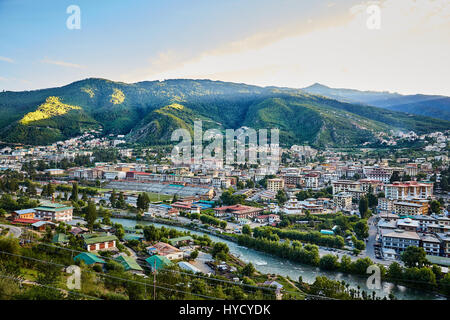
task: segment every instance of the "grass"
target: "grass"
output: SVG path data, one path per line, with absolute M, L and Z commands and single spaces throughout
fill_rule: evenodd
M 149 195 L 150 201 L 151 202 L 155 202 L 160 201 L 171 200 L 173 197 L 169 195 L 160 194 L 156 193 L 147 192 L 148 197 Z

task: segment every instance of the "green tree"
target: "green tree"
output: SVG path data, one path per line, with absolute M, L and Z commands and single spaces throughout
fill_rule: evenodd
M 359 212 L 361 216 L 361 218 L 366 218 L 366 217 L 368 214 L 368 210 L 369 206 L 367 197 L 364 196 L 360 198 L 359 205 Z
M 409 246 L 401 255 L 401 259 L 405 264 L 408 267 L 419 267 L 419 268 L 423 266 L 427 263 L 426 257 L 426 253 L 424 249 L 420 247 L 413 246 Z
M 72 201 L 78 201 L 78 185 L 75 181 L 72 186 L 72 190 L 71 195 L 69 199 Z
M 85 220 L 86 218 L 87 225 L 90 231 L 94 230 L 93 229 L 94 224 L 97 218 L 97 213 L 96 206 L 91 199 L 88 203 L 87 209 L 86 211 L 86 215 Z
M 252 263 L 249 263 L 243 267 L 242 272 L 243 275 L 251 277 L 254 273 L 256 270 L 253 265 Z
M 248 235 L 250 236 L 252 235 L 252 231 L 250 226 L 246 224 L 244 226 L 243 224 L 242 230 L 242 234 Z

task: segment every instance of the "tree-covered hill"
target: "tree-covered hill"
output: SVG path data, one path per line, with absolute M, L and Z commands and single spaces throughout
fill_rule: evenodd
M 72 83 L 63 87 L 21 92 L 0 92 L 0 140 L 8 142 L 18 142 L 28 144 L 45 144 L 75 136 L 89 128 L 102 127 L 104 134 L 115 133 L 126 134 L 131 141 L 148 145 L 167 144 L 174 129 L 182 127 L 191 131 L 195 120 L 203 120 L 203 128 L 236 129 L 242 126 L 271 129 L 280 128 L 280 143 L 284 145 L 307 143 L 320 147 L 331 146 L 356 146 L 368 141 L 373 141 L 379 133 L 395 129 L 423 133 L 450 129 L 449 121 L 414 115 L 364 105 L 347 103 L 289 88 L 263 87 L 218 81 L 184 79 L 160 81 L 148 81 L 130 84 L 103 79 L 91 78 Z

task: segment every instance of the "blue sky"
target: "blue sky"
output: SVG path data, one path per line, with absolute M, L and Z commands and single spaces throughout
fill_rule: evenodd
M 209 1 L 141 0 L 54 0 L 0 0 L 0 90 L 26 90 L 58 86 L 89 77 L 99 77 L 128 82 L 172 78 L 201 78 L 257 84 L 302 87 L 317 82 L 337 87 L 396 91 L 404 93 L 416 92 L 450 94 L 448 86 L 449 81 L 448 42 L 449 37 L 448 8 L 443 0 L 436 0 L 441 7 L 428 0 L 419 0 L 418 14 L 406 12 L 414 6 L 409 0 L 379 1 L 383 20 L 380 31 L 368 30 L 366 24 L 368 2 L 351 0 L 330 1 L 268 0 L 215 0 Z M 68 30 L 66 8 L 73 3 L 81 8 L 81 30 Z M 391 59 L 381 54 L 392 47 Z M 426 41 L 427 50 L 418 49 L 422 41 Z M 420 68 L 413 62 L 420 57 L 422 61 Z M 425 35 L 434 30 L 432 38 Z M 436 56 L 426 52 L 439 52 Z

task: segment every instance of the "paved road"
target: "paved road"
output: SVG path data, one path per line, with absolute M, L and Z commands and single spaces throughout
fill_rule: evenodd
M 20 227 L 8 225 L 0 224 L 0 227 L 5 228 L 9 228 L 9 234 L 12 234 L 15 238 L 19 238 L 20 237 L 22 233 L 22 229 Z

